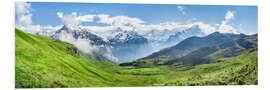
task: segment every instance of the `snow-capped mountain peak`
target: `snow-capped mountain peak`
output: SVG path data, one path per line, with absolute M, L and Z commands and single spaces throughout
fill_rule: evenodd
M 203 27 L 199 24 L 195 24 L 193 25 L 189 25 L 184 28 L 179 28 L 159 30 L 154 30 L 156 29 L 150 30 L 142 31 L 134 29 L 135 30 L 125 30 L 124 28 L 118 27 L 114 28 L 110 28 L 110 30 L 93 30 L 93 28 L 87 28 L 80 26 L 75 26 L 65 25 L 60 29 L 54 32 L 49 34 L 49 36 L 55 39 L 70 42 L 77 45 L 81 43 L 78 41 L 83 41 L 87 43 L 89 43 L 89 47 L 96 52 L 97 52 L 104 56 L 113 61 L 123 62 L 127 62 L 135 60 L 138 58 L 141 58 L 154 52 L 171 46 L 176 44 L 189 37 L 196 36 L 203 36 L 207 35 L 209 31 Z M 48 34 L 46 33 L 42 33 L 46 35 Z

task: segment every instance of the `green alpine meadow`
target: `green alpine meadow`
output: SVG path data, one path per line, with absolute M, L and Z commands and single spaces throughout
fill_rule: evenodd
M 76 3 L 72 2 L 68 3 L 62 2 L 15 2 L 15 89 L 28 88 L 83 88 L 118 87 L 156 87 L 179 86 L 235 86 L 243 85 L 254 86 L 258 85 L 258 46 L 258 35 L 257 6 L 213 5 L 158 4 L 140 4 L 100 3 Z
M 127 66 L 121 66 L 120 64 L 107 61 L 100 61 L 94 56 L 85 55 L 79 51 L 78 52 L 76 47 L 70 44 L 53 39 L 48 37 L 37 35 L 28 34 L 18 29 L 15 29 L 15 82 L 16 88 L 40 88 L 87 87 L 121 87 L 144 86 L 184 86 L 207 85 L 258 85 L 258 65 L 257 67 L 258 59 L 257 50 L 253 51 L 244 51 L 240 54 L 232 57 L 220 58 L 211 63 L 198 65 L 194 66 L 190 65 L 185 65 L 181 63 L 171 65 L 161 64 L 166 61 L 161 58 L 160 64 L 155 64 L 151 61 L 141 61 L 135 62 Z M 223 53 L 220 51 L 216 53 Z

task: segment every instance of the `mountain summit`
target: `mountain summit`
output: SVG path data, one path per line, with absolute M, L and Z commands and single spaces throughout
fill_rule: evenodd
M 63 27 L 58 30 L 54 32 L 47 33 L 43 31 L 37 34 L 49 36 L 57 40 L 64 41 L 73 44 L 83 51 L 88 52 L 95 52 L 100 54 L 112 61 L 119 62 L 128 62 L 133 61 L 137 59 L 145 57 L 151 54 L 155 56 L 155 52 L 160 50 L 166 48 L 173 46 L 185 39 L 190 37 L 197 38 L 202 37 L 207 35 L 204 30 L 201 29 L 199 25 L 195 25 L 185 29 L 163 30 L 157 30 L 143 31 L 145 32 L 134 30 L 126 30 L 120 27 L 110 30 L 93 30 L 89 28 L 78 26 L 63 25 Z M 191 48 L 181 52 L 184 52 L 192 51 L 195 48 Z M 213 36 L 220 33 L 216 33 L 210 34 Z M 175 52 L 179 49 L 174 49 L 176 50 L 171 52 Z M 175 53 L 167 53 L 173 55 Z M 192 37 L 196 35 L 198 37 Z M 203 40 L 206 42 L 208 40 Z M 199 43 L 194 43 L 195 45 Z
M 186 54 L 195 50 L 203 47 L 216 45 L 222 43 L 231 41 L 237 38 L 240 38 L 247 37 L 246 35 L 242 34 L 228 34 L 216 32 L 213 33 L 207 36 L 203 37 L 196 37 L 196 36 L 188 38 L 182 41 L 174 46 L 167 48 L 164 49 L 160 51 L 154 53 L 146 57 L 145 57 L 141 59 L 146 59 L 158 57 L 164 56 L 169 57 L 182 56 Z

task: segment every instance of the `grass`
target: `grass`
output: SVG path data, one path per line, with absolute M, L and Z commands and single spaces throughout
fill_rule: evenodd
M 195 68 L 182 73 L 182 77 L 178 79 L 173 81 L 167 82 L 163 85 L 169 85 L 169 86 L 173 85 L 184 86 L 205 85 L 258 85 L 257 74 L 258 69 L 257 64 L 257 52 L 253 52 L 251 53 L 245 53 L 239 56 L 231 58 L 225 58 L 215 63 L 201 65 L 195 66 Z
M 241 84 L 250 85 L 255 85 L 258 83 L 257 78 L 257 51 L 253 52 L 245 52 L 239 56 L 219 59 L 212 63 L 193 66 L 184 65 L 180 63 L 172 65 L 154 65 L 149 62 L 140 63 L 136 66 L 120 66 L 115 63 L 104 61 L 98 61 L 96 58 L 79 53 L 75 53 L 67 49 L 70 48 L 75 48 L 73 45 L 43 36 L 28 34 L 15 28 L 15 88 L 50 88 L 73 87 L 120 87 L 143 86 L 172 86 L 181 85 L 179 86 L 188 85 L 243 85 Z
M 118 66 L 118 64 L 106 61 L 102 62 L 97 60 L 93 57 L 88 57 L 81 54 L 77 54 L 73 52 L 68 50 L 68 48 L 75 48 L 73 45 L 43 36 L 29 34 L 17 29 L 15 31 L 15 88 L 50 88 L 73 87 L 112 87 L 127 86 L 125 87 L 134 86 L 149 86 L 156 82 L 157 78 L 156 76 L 142 74 L 146 71 L 150 74 L 156 72 L 151 69 L 136 69 L 128 71 L 128 68 Z
M 67 50 L 67 48 L 75 48 L 73 45 L 55 40 L 47 37 L 40 36 L 28 34 L 23 32 L 17 29 L 15 32 L 15 52 L 16 58 L 15 63 L 16 83 L 16 87 L 20 88 L 51 87 L 78 87 L 101 86 L 111 86 L 115 85 L 113 81 L 115 80 L 110 77 L 115 77 L 115 76 L 110 69 L 109 71 L 109 67 L 104 68 L 104 66 L 113 64 L 108 62 L 100 62 L 94 59 L 86 59 L 88 60 L 82 58 L 78 55 L 74 53 Z

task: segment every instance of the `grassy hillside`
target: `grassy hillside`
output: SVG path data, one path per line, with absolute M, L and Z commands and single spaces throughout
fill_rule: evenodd
M 44 88 L 67 87 L 105 87 L 136 86 L 151 86 L 155 83 L 159 81 L 160 74 L 157 75 L 156 72 L 162 72 L 156 68 L 142 69 L 136 69 L 133 67 L 121 67 L 117 64 L 111 62 L 96 60 L 104 57 L 98 56 L 88 56 L 81 53 L 72 45 L 67 43 L 52 39 L 48 37 L 30 34 L 24 32 L 17 29 L 15 29 L 15 88 Z
M 236 41 L 237 39 L 241 39 L 247 37 L 249 37 L 249 35 L 239 34 L 235 34 L 223 33 L 215 32 L 211 34 L 203 37 L 196 37 L 196 36 L 188 38 L 182 41 L 175 45 L 161 50 L 153 53 L 150 55 L 143 58 L 142 59 L 142 60 L 147 59 L 151 59 L 155 58 L 166 57 L 170 59 L 172 59 L 180 57 L 185 56 L 185 55 L 190 53 L 201 48 L 207 47 L 211 47 L 216 46 L 220 44 L 222 44 Z M 227 46 L 226 44 L 225 46 Z
M 258 69 L 257 62 L 258 64 L 257 50 L 256 52 L 248 53 L 244 53 L 241 55 L 236 57 L 228 58 L 224 58 L 214 63 L 208 64 L 198 65 L 194 67 L 194 68 L 183 73 L 182 77 L 178 79 L 167 82 L 163 85 L 167 85 L 171 86 L 172 85 L 183 86 L 188 85 L 186 86 L 203 85 L 257 85 L 258 83 Z
M 115 81 L 116 81 L 113 77 L 118 77 L 113 74 L 110 66 L 117 66 L 112 63 L 108 62 L 100 62 L 93 58 L 82 58 L 69 48 L 77 49 L 73 45 L 42 36 L 28 34 L 16 29 L 15 32 L 15 50 L 16 60 L 15 62 L 16 84 L 15 84 L 17 88 L 43 87 L 73 87 L 106 86 L 112 86 L 116 85 Z
M 253 35 L 233 34 L 227 34 L 217 33 L 217 32 L 207 36 L 199 38 L 200 37 L 192 37 L 185 40 L 176 45 L 160 51 L 153 53 L 157 56 L 157 52 L 159 56 L 151 58 L 149 58 L 153 56 L 151 55 L 146 57 L 146 58 L 131 62 L 119 64 L 122 66 L 126 66 L 131 65 L 139 67 L 148 67 L 154 65 L 168 65 L 177 64 L 177 63 L 182 65 L 183 63 L 185 66 L 189 65 L 193 65 L 193 66 L 201 64 L 207 64 L 215 61 L 221 58 L 232 57 L 240 55 L 245 52 L 252 52 L 257 50 L 257 35 Z M 183 52 L 187 51 L 185 47 L 194 48 L 195 45 L 201 47 L 188 52 L 190 53 L 183 54 Z M 199 44 L 199 42 L 203 42 L 203 43 L 207 44 L 207 46 Z M 178 55 L 171 54 L 172 52 L 176 54 L 177 51 Z M 209 44 L 210 41 L 213 44 Z M 170 55 L 163 54 L 165 53 L 169 54 Z M 187 45 L 191 44 L 191 46 Z
M 164 65 L 165 62 L 151 61 L 139 61 L 135 63 L 130 63 L 133 65 L 124 65 L 120 66 L 116 63 L 108 62 L 105 60 L 96 60 L 104 57 L 95 54 L 95 56 L 89 56 L 84 54 L 79 51 L 72 45 L 67 43 L 52 39 L 48 37 L 30 34 L 24 32 L 17 29 L 15 31 L 15 88 L 40 88 L 71 87 L 103 87 L 140 86 L 159 86 L 192 85 L 211 85 L 244 84 L 257 84 L 257 51 L 249 52 L 245 52 L 238 56 L 218 59 L 212 63 L 193 66 L 178 63 L 170 65 Z M 160 61 L 166 61 L 165 59 Z
M 237 56 L 243 53 L 244 52 L 249 52 L 256 51 L 257 49 L 257 37 L 253 35 L 238 39 L 231 40 L 233 41 L 228 41 L 224 43 L 219 44 L 214 46 L 208 47 L 204 47 L 187 54 L 187 55 L 184 56 L 179 58 L 175 58 L 174 60 L 170 60 L 170 62 L 168 63 L 182 62 L 185 64 L 195 65 L 200 64 L 210 63 L 217 60 L 217 59 L 225 57 L 230 57 Z
M 238 56 L 226 58 L 222 58 L 217 60 L 216 61 L 209 64 L 204 64 L 193 66 L 186 65 L 179 63 L 178 63 L 171 65 L 154 65 L 149 61 L 144 61 L 144 63 L 140 62 L 136 63 L 131 63 L 134 65 L 130 66 L 122 66 L 127 68 L 125 69 L 127 70 L 121 70 L 120 74 L 123 74 L 138 75 L 151 77 L 156 79 L 156 81 L 152 84 L 150 85 L 157 86 L 185 86 L 206 85 L 257 85 L 258 81 L 257 73 L 258 69 L 257 62 L 258 62 L 257 51 L 253 51 L 255 52 L 245 52 Z

